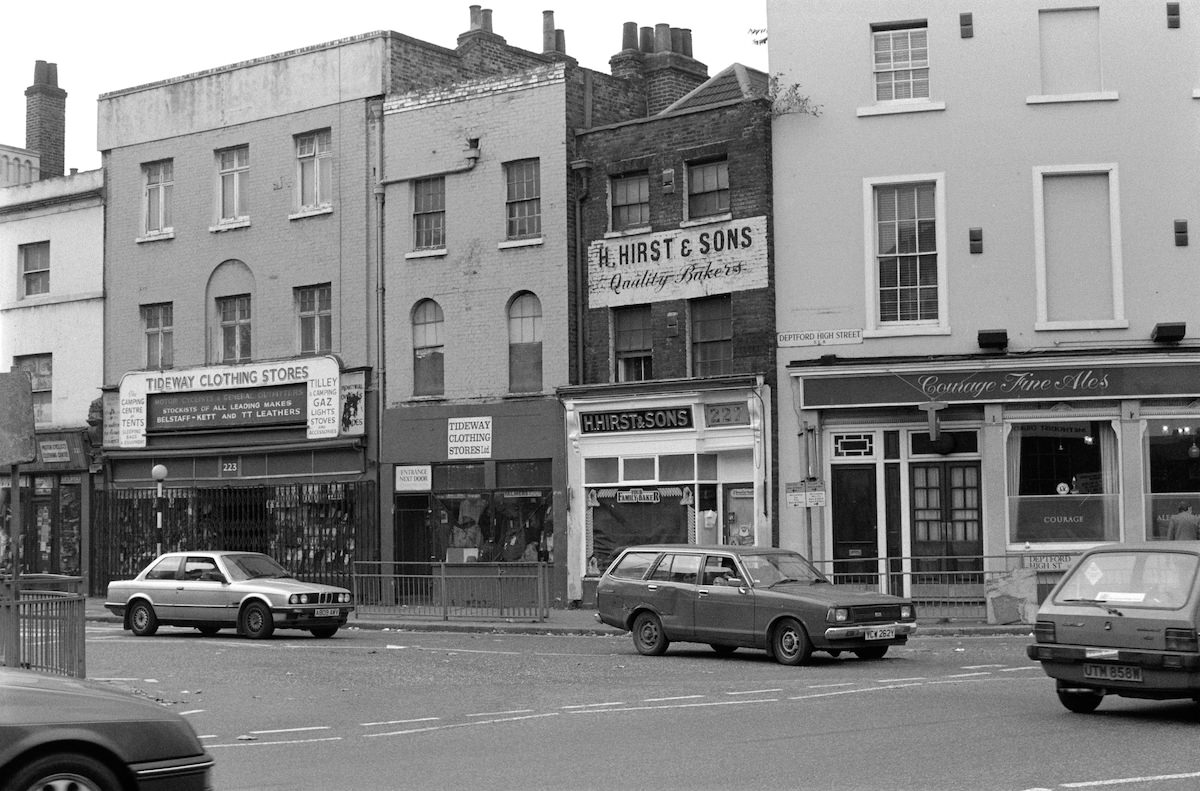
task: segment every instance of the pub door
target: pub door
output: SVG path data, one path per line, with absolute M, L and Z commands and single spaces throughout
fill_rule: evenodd
M 980 493 L 980 465 L 978 461 L 913 462 L 909 467 L 913 566 L 914 574 L 925 572 L 939 576 L 940 583 L 967 582 L 974 579 L 953 579 L 957 573 L 982 571 L 982 539 Z
M 878 542 L 877 473 L 875 464 L 838 464 L 831 467 L 830 491 L 834 568 L 834 581 L 845 584 L 875 585 L 878 581 Z

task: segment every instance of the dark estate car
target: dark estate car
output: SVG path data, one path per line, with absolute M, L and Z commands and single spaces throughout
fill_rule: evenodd
M 1068 710 L 1083 713 L 1094 711 L 1106 694 L 1145 699 L 1192 698 L 1200 703 L 1200 573 L 1200 541 L 1162 541 L 1133 544 L 1110 544 L 1090 549 L 1073 564 L 1039 609 L 1034 630 L 1035 643 L 1027 647 L 1028 658 L 1041 662 L 1045 672 L 1056 681 L 1057 697 Z
M 181 716 L 156 703 L 126 693 L 87 682 L 0 667 L 0 791 L 44 791 L 48 789 L 87 791 L 211 791 L 212 759 L 204 749 L 190 724 Z
M 645 655 L 661 655 L 672 641 L 708 643 L 717 653 L 730 653 L 740 647 L 766 649 L 782 665 L 801 665 L 815 649 L 836 656 L 846 650 L 863 659 L 881 659 L 891 645 L 903 645 L 916 629 L 914 604 L 897 596 L 836 587 L 804 557 L 790 550 L 742 546 L 648 545 L 627 548 L 618 555 L 599 581 L 596 596 L 598 621 L 631 631 L 636 650 Z
M 154 635 L 160 625 L 194 627 L 207 637 L 226 627 L 252 638 L 268 638 L 275 629 L 306 629 L 319 638 L 331 638 L 346 621 L 353 609 L 351 592 L 343 588 L 298 580 L 269 556 L 260 553 L 227 551 L 169 552 L 154 560 L 133 579 L 109 582 L 105 607 L 124 619 L 124 626 L 138 636 Z

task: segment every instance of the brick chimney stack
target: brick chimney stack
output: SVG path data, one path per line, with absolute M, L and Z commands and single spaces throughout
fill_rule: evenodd
M 67 92 L 58 87 L 57 64 L 39 60 L 35 64 L 34 83 L 24 91 L 27 99 L 26 118 L 26 148 L 39 154 L 40 160 L 40 180 L 64 175 L 65 157 L 65 108 Z
M 707 66 L 693 58 L 691 29 L 672 28 L 669 24 L 657 24 L 654 28 L 643 27 L 639 30 L 634 22 L 626 22 L 623 27 L 622 50 L 610 59 L 610 67 L 613 77 L 642 82 L 646 94 L 648 115 L 653 115 L 672 104 L 708 79 Z

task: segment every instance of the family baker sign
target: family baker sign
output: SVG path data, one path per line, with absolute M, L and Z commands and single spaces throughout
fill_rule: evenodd
M 588 304 L 590 308 L 612 307 L 651 302 L 699 297 L 768 287 L 767 269 L 766 217 L 703 224 L 664 232 L 616 236 L 592 242 L 588 249 Z
M 924 402 L 971 403 L 1066 399 L 1089 399 L 1138 398 L 1148 396 L 1194 396 L 1200 393 L 1200 364 L 1092 366 L 1076 367 L 1037 367 L 964 371 L 919 371 L 843 374 L 811 376 L 797 371 L 802 380 L 802 401 L 805 408 L 874 405 L 920 404 Z

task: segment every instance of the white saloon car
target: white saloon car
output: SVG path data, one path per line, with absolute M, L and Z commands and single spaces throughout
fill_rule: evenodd
M 300 581 L 269 556 L 260 553 L 232 551 L 169 552 L 158 557 L 133 579 L 110 582 L 105 607 L 124 619 L 124 627 L 139 636 L 153 635 L 160 625 L 193 627 L 208 637 L 223 628 L 232 628 L 251 638 L 268 638 L 275 629 L 303 629 L 320 638 L 332 637 L 345 622 L 354 608 L 350 591 L 340 587 Z

